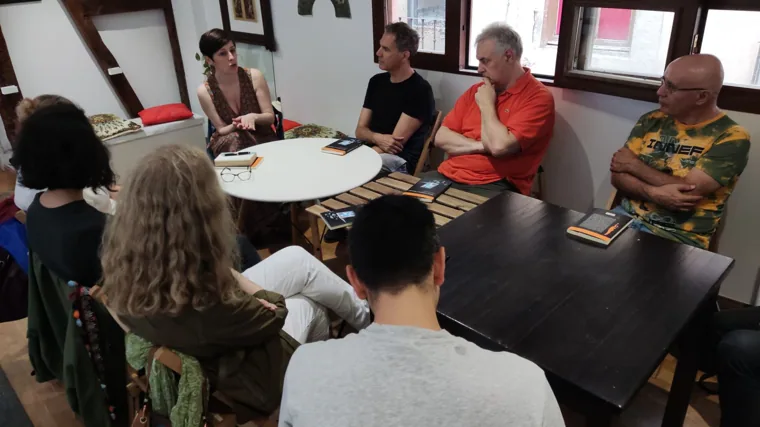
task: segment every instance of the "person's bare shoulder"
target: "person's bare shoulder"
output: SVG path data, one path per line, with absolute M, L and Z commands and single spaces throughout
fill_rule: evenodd
M 255 68 L 250 68 L 249 71 L 250 75 L 254 82 L 263 81 L 265 81 L 265 77 L 263 73 L 259 70 Z
M 209 99 L 210 97 L 208 90 L 205 82 L 198 86 L 196 93 L 199 99 L 202 100 Z

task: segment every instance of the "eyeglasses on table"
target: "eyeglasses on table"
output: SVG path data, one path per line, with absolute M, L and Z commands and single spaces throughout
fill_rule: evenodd
M 239 172 L 234 172 L 230 167 L 226 167 L 221 170 L 220 175 L 224 182 L 233 182 L 236 178 L 242 181 L 246 181 L 250 179 L 252 175 L 252 172 L 250 167 L 243 171 Z

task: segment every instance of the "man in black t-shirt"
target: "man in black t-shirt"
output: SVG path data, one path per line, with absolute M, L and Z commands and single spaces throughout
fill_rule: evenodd
M 432 125 L 435 102 L 430 84 L 412 69 L 409 58 L 416 53 L 419 45 L 419 35 L 403 21 L 386 26 L 377 54 L 379 69 L 386 71 L 372 77 L 369 82 L 363 106 L 356 131 L 356 137 L 371 144 L 383 159 L 383 170 L 387 172 L 404 172 L 413 173 L 420 157 L 425 139 Z

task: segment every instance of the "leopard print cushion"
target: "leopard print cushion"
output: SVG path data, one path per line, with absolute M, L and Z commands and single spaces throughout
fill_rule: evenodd
M 97 114 L 89 117 L 90 122 L 99 138 L 104 141 L 123 135 L 139 131 L 142 127 L 140 125 L 130 121 L 122 119 L 115 115 L 111 114 Z
M 285 139 L 304 138 L 333 138 L 340 139 L 347 138 L 347 135 L 335 129 L 314 124 L 306 124 L 292 129 L 286 132 L 285 133 Z

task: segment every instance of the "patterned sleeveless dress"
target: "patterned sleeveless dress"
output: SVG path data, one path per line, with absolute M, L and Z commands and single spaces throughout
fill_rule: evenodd
M 231 124 L 234 118 L 251 113 L 261 114 L 262 110 L 259 105 L 251 76 L 249 70 L 239 67 L 238 72 L 240 84 L 240 111 L 235 113 L 225 98 L 216 78 L 213 74 L 209 75 L 205 85 L 212 99 L 216 111 L 225 124 Z M 255 131 L 238 130 L 226 135 L 219 135 L 218 130 L 210 137 L 210 147 L 216 158 L 221 152 L 238 151 L 257 144 L 273 141 L 277 139 L 275 131 L 269 126 L 257 126 Z
M 272 237 L 279 235 L 289 235 L 289 220 L 285 217 L 277 204 L 258 202 L 232 198 L 232 209 L 237 218 L 238 230 L 256 245 L 263 246 L 270 242 Z M 213 101 L 215 109 L 225 124 L 231 124 L 233 119 L 245 114 L 254 113 L 258 114 L 262 112 L 256 96 L 255 90 L 249 70 L 241 67 L 238 71 L 240 86 L 240 111 L 235 113 L 225 98 L 216 78 L 213 74 L 209 75 L 205 85 Z M 219 135 L 218 130 L 211 136 L 209 145 L 215 157 L 224 152 L 238 151 L 259 144 L 273 141 L 277 139 L 275 131 L 269 126 L 257 126 L 255 131 L 238 130 L 226 135 Z

